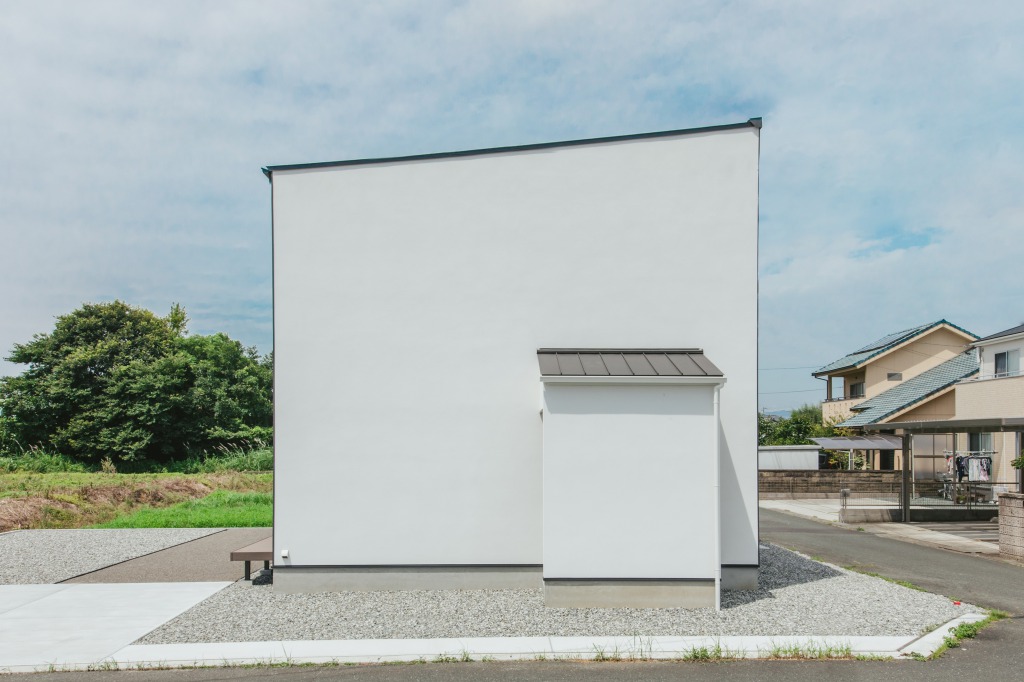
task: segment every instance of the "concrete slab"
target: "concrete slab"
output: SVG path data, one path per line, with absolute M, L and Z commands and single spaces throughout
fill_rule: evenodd
M 184 583 L 49 585 L 0 585 L 0 602 L 6 606 L 0 617 L 0 670 L 45 670 L 50 668 L 79 667 L 93 664 L 112 654 L 230 584 L 226 582 Z
M 271 536 L 272 528 L 228 528 L 218 533 L 120 563 L 70 579 L 65 583 L 122 583 L 234 581 L 243 577 L 243 563 L 230 561 L 229 556 L 232 551 Z

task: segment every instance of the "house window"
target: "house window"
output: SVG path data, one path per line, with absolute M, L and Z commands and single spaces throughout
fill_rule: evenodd
M 991 433 L 969 433 L 969 450 L 973 452 L 984 451 L 993 451 L 993 439 Z
M 996 377 L 1017 376 L 1020 372 L 1020 350 L 1011 350 L 995 354 L 994 359 L 994 374 Z
M 887 381 L 902 381 L 902 373 L 887 373 Z
M 855 398 L 864 397 L 865 393 L 865 386 L 864 382 L 859 382 L 855 383 L 851 383 L 849 389 L 850 387 L 850 397 Z

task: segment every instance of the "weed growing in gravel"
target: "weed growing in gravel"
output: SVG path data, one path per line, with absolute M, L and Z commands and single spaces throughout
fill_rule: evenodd
M 853 656 L 853 660 L 862 661 L 890 661 L 894 660 L 892 656 L 875 654 L 857 654 Z
M 445 654 L 438 654 L 433 660 L 432 662 L 437 663 L 453 663 L 460 662 L 459 658 Z
M 927 590 L 908 581 L 892 578 L 873 572 L 863 570 L 851 565 L 852 566 L 844 566 L 845 569 L 868 576 L 881 579 L 887 582 L 911 589 L 916 591 L 927 592 Z

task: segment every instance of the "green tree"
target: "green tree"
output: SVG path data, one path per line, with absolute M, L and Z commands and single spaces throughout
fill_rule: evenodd
M 823 424 L 820 405 L 805 405 L 792 411 L 789 418 L 784 418 L 758 413 L 759 445 L 796 445 L 813 444 L 810 438 L 841 436 L 850 435 L 850 430 L 836 425 L 836 423 Z
M 36 446 L 93 462 L 108 457 L 115 461 L 165 461 L 220 444 L 255 438 L 269 439 L 271 423 L 271 362 L 223 334 L 187 336 L 187 315 L 176 303 L 167 317 L 159 317 L 148 311 L 116 300 L 111 303 L 89 304 L 58 318 L 53 333 L 36 335 L 30 343 L 16 344 L 8 360 L 29 365 L 23 375 L 0 379 L 0 410 L 7 438 L 27 447 Z

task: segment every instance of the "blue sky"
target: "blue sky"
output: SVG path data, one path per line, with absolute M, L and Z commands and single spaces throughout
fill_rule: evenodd
M 268 352 L 271 339 L 269 186 L 260 171 L 262 165 L 433 152 L 683 128 L 764 118 L 761 155 L 760 319 L 761 406 L 780 410 L 822 398 L 823 388 L 808 372 L 888 332 L 944 317 L 982 336 L 1024 322 L 1020 281 L 1024 228 L 1024 106 L 1024 4 L 1009 2 L 588 2 L 539 0 L 459 2 L 60 2 L 7 0 L 0 7 L 0 264 L 0 351 L 52 328 L 53 318 L 85 302 L 118 298 L 162 312 L 178 301 L 189 311 L 193 333 L 223 332 Z

